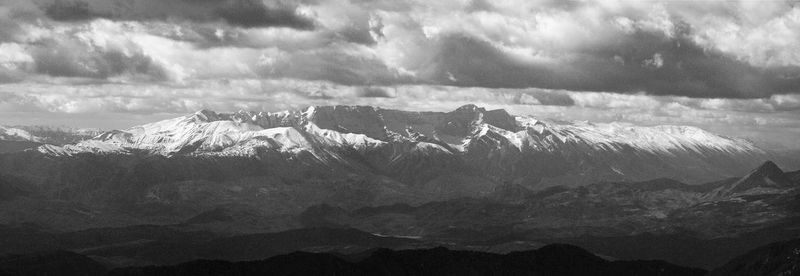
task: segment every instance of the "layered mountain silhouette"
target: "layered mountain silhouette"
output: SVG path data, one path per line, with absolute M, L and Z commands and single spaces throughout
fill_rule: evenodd
M 56 232 L 33 225 L 1 228 L 5 253 L 22 253 L 46 250 L 70 250 L 105 259 L 116 266 L 178 263 L 196 259 L 255 260 L 299 250 L 351 252 L 377 247 L 401 248 L 424 248 L 446 245 L 453 248 L 503 253 L 534 249 L 548 243 L 568 243 L 582 246 L 602 255 L 622 259 L 661 259 L 685 266 L 714 268 L 739 253 L 757 246 L 800 234 L 796 200 L 798 194 L 795 184 L 776 188 L 770 180 L 743 191 L 727 192 L 758 172 L 746 176 L 698 185 L 689 185 L 668 179 L 658 179 L 642 182 L 603 182 L 576 188 L 554 188 L 538 191 L 509 187 L 515 194 L 507 200 L 508 191 L 486 198 L 466 198 L 415 205 L 399 204 L 349 209 L 328 205 L 316 205 L 295 216 L 281 217 L 265 216 L 257 210 L 241 205 L 220 206 L 204 211 L 199 210 L 177 224 L 104 228 Z M 119 212 L 109 209 L 107 214 L 93 213 L 85 207 L 62 202 L 55 204 L 23 194 L 0 203 L 10 206 L 36 207 L 37 211 L 21 209 L 3 211 L 41 215 L 49 219 L 62 217 L 97 223 L 107 219 L 102 216 Z M 772 175 L 774 179 L 783 178 L 795 181 L 798 172 Z M 275 233 L 263 233 L 292 228 L 301 229 Z M 772 167 L 768 162 L 753 172 Z M 42 207 L 60 209 L 38 210 Z
M 263 261 L 231 263 L 227 262 L 197 261 L 170 267 L 150 267 L 112 270 L 109 275 L 234 275 L 268 273 L 274 275 L 704 275 L 706 270 L 682 267 L 659 261 L 608 261 L 598 257 L 580 248 L 568 245 L 554 244 L 537 250 L 511 253 L 503 255 L 465 251 L 454 251 L 443 248 L 393 251 L 384 249 L 377 250 L 363 258 L 349 256 L 341 257 L 329 254 L 295 253 L 271 258 Z
M 114 130 L 74 144 L 40 146 L 35 150 L 0 154 L 0 172 L 27 183 L 35 201 L 13 203 L 18 210 L 56 208 L 52 199 L 87 217 L 78 219 L 62 214 L 36 223 L 67 222 L 57 227 L 94 227 L 182 221 L 203 211 L 223 206 L 256 210 L 255 215 L 269 217 L 297 215 L 313 205 L 326 204 L 348 209 L 396 204 L 414 205 L 461 198 L 497 198 L 504 189 L 511 196 L 558 186 L 575 187 L 601 182 L 640 182 L 661 177 L 692 185 L 739 175 L 766 160 L 770 155 L 747 141 L 718 135 L 694 127 L 672 126 L 639 127 L 625 124 L 559 123 L 512 115 L 502 110 L 488 110 L 472 105 L 467 105 L 450 112 L 411 112 L 364 106 L 318 106 L 296 111 L 219 113 L 207 110 L 185 116 L 121 130 Z M 41 217 L 34 213 L 17 216 Z
M 500 256 L 515 251 L 530 251 L 551 243 L 575 244 L 612 259 L 661 259 L 684 266 L 712 269 L 746 250 L 800 234 L 799 203 L 800 172 L 784 172 L 768 153 L 744 140 L 721 136 L 694 127 L 550 122 L 467 105 L 450 112 L 411 112 L 363 106 L 319 106 L 297 111 L 219 113 L 206 110 L 185 116 L 126 129 L 106 132 L 76 143 L 44 144 L 28 150 L 0 153 L 0 252 L 13 255 L 67 249 L 110 267 L 177 264 L 198 259 L 217 259 L 226 269 L 241 266 L 237 261 L 256 261 L 296 251 L 333 252 L 328 261 L 360 273 L 370 268 L 351 258 L 354 253 L 380 247 L 401 250 L 446 246 L 453 250 L 492 252 Z
M 678 266 L 660 261 L 609 261 L 596 256 L 578 247 L 562 244 L 552 244 L 536 250 L 510 253 L 505 255 L 468 251 L 455 251 L 444 248 L 393 251 L 388 249 L 378 249 L 351 255 L 298 252 L 257 261 L 239 262 L 204 260 L 193 261 L 172 266 L 154 266 L 117 268 L 109 271 L 99 263 L 79 254 L 61 251 L 50 253 L 15 256 L 0 258 L 0 271 L 5 275 L 217 275 L 426 275 L 705 275 L 705 270 Z
M 609 226 L 610 221 L 627 223 L 619 231 L 641 232 L 646 231 L 656 231 L 678 227 L 715 235 L 708 227 L 714 223 L 745 225 L 755 225 L 795 216 L 793 200 L 800 183 L 790 178 L 794 174 L 785 173 L 772 162 L 766 162 L 745 176 L 695 185 L 690 185 L 664 178 L 640 182 L 602 182 L 574 188 L 557 188 L 535 191 L 512 185 L 502 187 L 489 197 L 482 199 L 463 199 L 433 202 L 415 206 L 401 204 L 385 207 L 366 207 L 351 211 L 333 206 L 318 206 L 310 208 L 301 216 L 308 225 L 329 225 L 335 222 L 344 223 L 351 221 L 372 225 L 371 231 L 403 235 L 391 229 L 380 228 L 369 218 L 376 217 L 389 226 L 392 218 L 405 221 L 417 217 L 430 218 L 432 213 L 439 217 L 428 223 L 423 223 L 424 227 L 416 229 L 419 233 L 429 234 L 454 228 L 464 222 L 474 228 L 511 224 L 515 227 L 563 227 L 570 223 L 573 227 Z M 476 219 L 484 213 L 493 213 L 493 220 Z M 531 221 L 529 226 L 520 222 Z
M 44 144 L 62 145 L 74 143 L 93 138 L 101 133 L 99 130 L 89 129 L 76 129 L 52 127 L 40 126 L 0 126 L 0 153 L 4 153 L 20 151 L 27 149 L 35 148 Z
M 0 257 L 0 275 L 16 276 L 39 275 L 87 276 L 98 275 L 104 275 L 109 271 L 106 267 L 88 257 L 68 251 L 54 251 L 52 252 L 46 252 L 22 255 L 13 255 Z
M 724 265 L 711 271 L 709 275 L 715 276 L 720 275 L 732 276 L 747 275 L 762 275 L 766 276 L 789 275 L 797 275 L 800 271 L 800 240 L 792 240 L 773 243 L 749 251 L 731 260 Z

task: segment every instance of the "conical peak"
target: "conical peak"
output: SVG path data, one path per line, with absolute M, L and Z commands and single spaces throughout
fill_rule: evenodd
M 731 188 L 733 192 L 740 192 L 749 190 L 755 188 L 761 187 L 778 188 L 782 188 L 791 186 L 791 182 L 780 168 L 774 163 L 770 161 L 767 161 L 747 175 L 743 177 L 739 180 L 732 184 Z
M 783 175 L 784 173 L 774 162 L 770 161 L 767 161 L 764 163 L 752 172 L 751 175 L 756 176 L 768 176 L 766 177 Z

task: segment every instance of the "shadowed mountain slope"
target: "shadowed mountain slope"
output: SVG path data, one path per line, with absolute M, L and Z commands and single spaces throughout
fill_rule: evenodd
M 360 260 L 349 261 L 335 255 L 319 253 L 295 253 L 275 257 L 261 261 L 231 263 L 222 261 L 197 261 L 166 267 L 125 268 L 113 270 L 109 275 L 249 275 L 267 273 L 274 275 L 705 275 L 705 270 L 682 267 L 659 261 L 606 261 L 580 248 L 568 245 L 554 244 L 533 251 L 517 252 L 504 255 L 465 251 L 453 251 L 442 248 L 395 251 L 380 249 Z

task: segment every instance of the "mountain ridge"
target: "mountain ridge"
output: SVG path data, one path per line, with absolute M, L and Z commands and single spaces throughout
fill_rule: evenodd
M 466 138 L 470 135 L 484 136 L 489 132 L 498 132 L 507 131 L 513 133 L 524 131 L 541 135 L 546 133 L 563 143 L 569 140 L 586 140 L 597 143 L 622 143 L 624 139 L 611 140 L 610 136 L 619 136 L 626 139 L 641 139 L 630 143 L 647 141 L 659 144 L 659 150 L 666 151 L 683 147 L 693 149 L 701 142 L 720 150 L 731 150 L 764 152 L 750 142 L 742 139 L 721 136 L 690 126 L 663 125 L 648 127 L 643 127 L 622 123 L 598 124 L 578 121 L 561 125 L 523 116 L 512 116 L 502 109 L 488 110 L 472 105 L 466 105 L 449 112 L 424 112 L 404 111 L 368 106 L 312 106 L 302 110 L 274 112 L 261 112 L 241 111 L 230 113 L 220 113 L 205 109 L 188 115 L 133 127 L 126 130 L 115 130 L 103 133 L 95 140 L 115 142 L 115 138 L 125 140 L 131 135 L 155 135 L 164 131 L 169 127 L 192 127 L 196 125 L 209 124 L 223 128 L 214 133 L 204 133 L 222 135 L 237 132 L 255 131 L 273 128 L 286 127 L 302 128 L 311 123 L 320 128 L 344 133 L 361 134 L 373 139 L 389 142 L 398 136 L 414 140 L 408 131 L 436 139 L 446 141 L 450 138 Z M 694 143 L 690 145 L 680 143 L 678 135 Z M 659 141 L 656 135 L 675 135 Z
M 7 187 L 24 187 L 37 197 L 19 197 L 17 189 L 8 189 L 7 222 L 26 221 L 28 216 L 48 216 L 47 207 L 64 211 L 58 224 L 81 228 L 82 224 L 113 225 L 135 222 L 183 221 L 204 211 L 230 205 L 235 210 L 251 210 L 255 213 L 232 213 L 232 217 L 257 218 L 253 225 L 270 227 L 263 218 L 297 215 L 313 205 L 326 204 L 347 209 L 397 204 L 418 205 L 464 198 L 525 203 L 529 192 L 550 191 L 563 198 L 551 198 L 543 202 L 554 206 L 529 205 L 509 216 L 542 215 L 543 221 L 531 220 L 529 226 L 564 223 L 585 223 L 580 212 L 591 209 L 612 221 L 631 218 L 634 224 L 621 231 L 638 231 L 669 216 L 674 209 L 707 200 L 755 196 L 771 196 L 784 190 L 753 182 L 758 189 L 729 190 L 729 184 L 769 158 L 746 145 L 739 150 L 723 150 L 703 144 L 707 139 L 723 141 L 722 146 L 739 142 L 691 128 L 667 127 L 632 127 L 628 125 L 579 123 L 560 125 L 469 105 L 451 112 L 409 112 L 371 107 L 330 106 L 275 113 L 217 113 L 208 110 L 154 123 L 106 133 L 80 143 L 61 146 L 47 145 L 29 151 L 0 154 L 0 170 L 14 180 Z M 680 209 L 689 222 L 697 222 L 692 210 L 715 215 L 714 208 L 741 208 L 745 205 L 732 201 Z M 547 190 L 553 186 L 582 187 L 596 183 L 639 182 L 666 177 L 675 181 L 658 181 L 638 185 L 596 186 L 566 191 Z M 592 199 L 605 194 L 613 195 L 611 205 L 596 207 L 596 202 L 573 201 L 569 198 Z M 711 193 L 696 185 L 725 178 Z M 752 216 L 732 219 L 750 222 L 770 218 L 754 212 Z M 550 220 L 549 215 L 563 215 L 568 221 Z M 211 221 L 200 227 L 221 226 L 225 223 Z M 554 208 L 563 203 L 575 203 L 571 208 Z M 759 212 L 770 206 L 752 205 Z M 276 229 L 293 223 L 287 221 L 277 224 Z M 773 211 L 774 217 L 785 216 L 784 212 Z M 410 231 L 400 235 L 417 235 Z
M 499 182 L 509 181 L 522 184 L 545 182 L 547 186 L 568 183 L 579 185 L 600 180 L 643 180 L 655 177 L 670 177 L 693 183 L 734 176 L 738 173 L 768 159 L 768 154 L 746 140 L 721 136 L 695 127 L 670 125 L 645 127 L 628 124 L 575 122 L 562 124 L 524 116 L 514 116 L 501 109 L 489 110 L 473 105 L 466 105 L 449 112 L 427 112 L 405 111 L 368 106 L 312 106 L 305 109 L 277 112 L 247 112 L 220 113 L 205 109 L 188 115 L 120 130 L 108 131 L 92 139 L 62 146 L 44 145 L 36 149 L 43 154 L 53 156 L 67 156 L 84 153 L 97 154 L 129 154 L 139 152 L 165 156 L 238 156 L 246 158 L 261 158 L 264 153 L 294 156 L 307 155 L 318 163 L 334 166 L 375 168 L 372 173 L 403 178 L 412 175 L 430 175 L 425 179 L 415 181 L 427 182 L 445 173 L 474 171 L 492 181 Z M 433 172 L 422 172 L 419 163 L 454 164 L 450 167 Z
M 317 253 L 297 252 L 258 261 L 242 262 L 234 262 L 200 260 L 172 266 L 157 266 L 122 268 L 110 271 L 109 275 L 151 275 L 155 274 L 184 275 L 196 275 L 211 271 L 220 275 L 239 275 L 243 273 L 258 274 L 266 272 L 281 275 L 495 275 L 688 275 L 702 275 L 708 272 L 702 269 L 679 266 L 662 261 L 607 261 L 579 247 L 563 244 L 551 244 L 539 249 L 505 254 L 452 250 L 440 247 L 428 249 L 402 250 L 379 249 L 363 253 L 367 256 L 344 256 L 327 253 Z

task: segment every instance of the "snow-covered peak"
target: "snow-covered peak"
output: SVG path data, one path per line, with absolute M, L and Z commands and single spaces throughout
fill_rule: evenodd
M 103 132 L 97 129 L 83 128 L 74 128 L 59 126 L 31 125 L 21 125 L 19 126 L 0 126 L 0 139 L 4 140 L 23 141 L 29 141 L 41 143 L 55 144 L 58 145 L 76 143 L 80 141 L 92 138 Z
M 466 137 L 465 144 L 475 139 L 491 139 L 496 147 L 500 147 L 504 144 L 512 145 L 520 150 L 559 150 L 566 146 L 575 146 L 586 147 L 602 151 L 619 151 L 630 149 L 661 154 L 670 154 L 689 151 L 700 154 L 705 154 L 711 151 L 730 153 L 754 153 L 761 154 L 765 153 L 749 141 L 718 135 L 692 126 L 638 126 L 626 123 L 597 123 L 583 122 L 561 123 L 545 122 L 532 117 L 525 117 L 519 116 L 515 118 L 516 130 L 508 127 L 502 128 L 481 119 L 473 137 Z
M 17 128 L 0 126 L 0 140 L 15 141 L 23 141 L 42 142 L 43 139 L 32 134 L 25 130 Z
M 637 126 L 626 123 L 599 123 L 577 122 L 576 123 L 560 125 L 552 124 L 548 126 L 551 131 L 564 137 L 565 141 L 582 142 L 592 145 L 599 146 L 613 147 L 623 145 L 652 152 L 669 152 L 677 150 L 689 150 L 699 152 L 706 150 L 714 150 L 726 152 L 746 152 L 750 151 L 764 153 L 750 142 L 742 139 L 731 138 L 711 133 L 696 127 L 686 126 L 674 126 L 668 125 L 645 127 L 647 126 Z
M 91 141 L 63 147 L 42 147 L 39 151 L 56 155 L 71 155 L 82 149 L 91 152 L 122 152 L 117 149 L 136 149 L 163 155 L 182 154 L 208 154 L 249 155 L 254 154 L 256 148 L 260 148 L 288 152 L 313 151 L 320 147 L 340 147 L 363 148 L 379 145 L 382 141 L 371 138 L 364 134 L 318 127 L 310 118 L 326 123 L 324 115 L 329 117 L 336 112 L 319 113 L 326 108 L 316 107 L 305 111 L 263 112 L 240 111 L 232 113 L 220 113 L 209 110 L 201 110 L 192 114 L 133 127 L 125 130 L 114 130 L 99 135 Z
M 36 151 L 49 155 L 58 156 L 71 156 L 83 153 L 102 154 L 124 154 L 129 153 L 129 151 L 118 145 L 97 140 L 86 140 L 77 143 L 61 146 L 46 144 L 36 148 Z
M 681 126 L 656 126 L 646 127 L 623 123 L 594 123 L 584 122 L 562 123 L 548 122 L 529 117 L 513 116 L 501 109 L 488 111 L 474 105 L 465 105 L 451 112 L 414 112 L 384 109 L 368 106 L 314 106 L 301 110 L 274 112 L 261 112 L 241 111 L 230 113 L 220 113 L 209 110 L 203 110 L 188 115 L 121 130 L 106 132 L 92 141 L 110 144 L 115 147 L 140 149 L 166 155 L 191 153 L 252 152 L 246 148 L 260 147 L 284 151 L 312 151 L 329 147 L 362 150 L 379 147 L 394 142 L 431 143 L 464 152 L 470 149 L 470 144 L 479 142 L 502 149 L 507 146 L 522 151 L 557 151 L 569 145 L 606 151 L 618 151 L 626 148 L 650 152 L 671 154 L 675 152 L 690 151 L 701 154 L 710 151 L 733 153 L 748 152 L 764 153 L 748 141 L 717 135 L 695 127 Z

